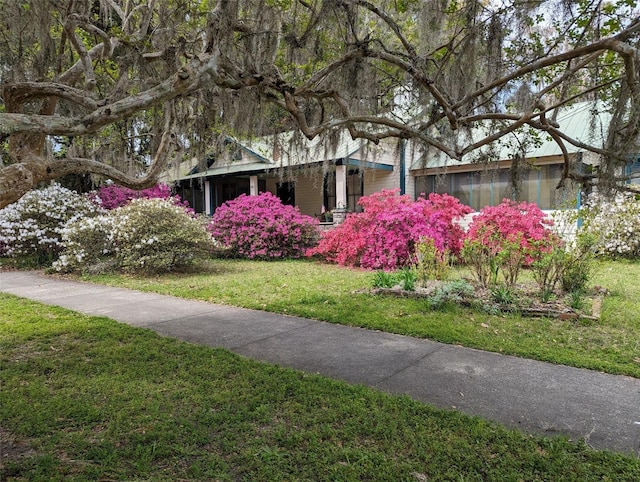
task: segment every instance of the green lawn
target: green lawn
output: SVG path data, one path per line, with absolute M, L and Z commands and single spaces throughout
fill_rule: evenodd
M 290 261 L 270 262 L 231 260 L 213 260 L 205 268 L 205 272 L 197 274 L 177 274 L 158 277 L 136 277 L 117 275 L 93 276 L 84 279 L 101 283 L 250 308 L 283 313 L 431 339 L 443 342 L 552 362 L 614 373 L 640 377 L 640 263 L 618 261 L 598 263 L 594 283 L 611 290 L 604 303 L 601 320 L 597 322 L 522 317 L 515 315 L 490 315 L 461 308 L 444 311 L 431 311 L 424 301 L 373 296 L 354 292 L 370 286 L 372 273 L 306 261 Z
M 184 343 L 102 318 L 90 317 L 6 295 L 0 295 L 0 434 L 3 454 L 0 480 L 32 481 L 79 480 L 222 480 L 275 481 L 279 480 L 534 481 L 640 481 L 640 459 L 588 449 L 584 444 L 572 444 L 561 438 L 548 439 L 529 436 L 453 412 L 434 409 L 406 398 L 387 395 L 373 390 L 244 359 L 228 352 Z M 285 280 L 291 280 L 292 269 L 306 271 L 309 267 L 295 262 L 268 266 L 280 272 L 280 282 L 274 280 L 269 291 L 286 290 Z M 242 270 L 251 270 L 251 263 L 224 263 L 224 276 L 242 280 Z M 207 278 L 190 277 L 194 291 L 205 297 Z M 256 294 L 256 303 L 270 305 L 278 302 L 273 295 Z M 227 302 L 238 296 L 231 285 L 222 295 Z M 321 296 L 298 289 L 293 297 Z M 327 282 L 340 270 L 327 269 Z M 347 293 L 352 286 L 344 282 L 340 288 Z

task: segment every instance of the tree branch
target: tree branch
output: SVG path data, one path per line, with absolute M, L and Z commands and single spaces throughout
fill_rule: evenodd
M 4 98 L 11 97 L 11 102 L 15 102 L 19 104 L 23 104 L 38 98 L 55 97 L 60 98 L 81 106 L 89 110 L 97 109 L 98 103 L 91 98 L 86 91 L 69 86 L 65 84 L 54 82 L 19 82 L 21 83 L 5 84 L 4 89 Z

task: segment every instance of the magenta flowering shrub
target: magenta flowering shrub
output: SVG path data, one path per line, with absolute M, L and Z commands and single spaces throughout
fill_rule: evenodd
M 282 204 L 279 198 L 268 192 L 255 196 L 248 196 L 243 194 L 233 200 L 226 202 L 216 210 L 208 229 L 215 241 L 223 246 L 229 256 L 264 259 L 281 258 L 297 258 L 303 256 L 306 250 L 315 245 L 319 235 L 319 223 L 315 218 L 301 214 L 297 207 Z
M 463 244 L 465 235 L 465 231 L 456 221 L 473 212 L 472 208 L 460 202 L 458 198 L 445 194 L 430 193 L 427 199 L 428 202 L 423 203 L 425 214 L 429 216 L 435 213 L 439 213 L 448 226 L 445 236 L 445 248 L 452 254 L 457 256 L 461 251 Z
M 469 207 L 463 205 L 456 199 L 446 195 L 431 195 L 429 199 L 419 198 L 416 202 L 406 195 L 398 195 L 398 190 L 385 190 L 361 198 L 359 202 L 364 209 L 362 213 L 349 214 L 344 222 L 333 230 L 325 233 L 317 247 L 307 252 L 309 256 L 318 255 L 331 262 L 347 266 L 358 266 L 369 269 L 394 270 L 411 264 L 416 243 L 422 238 L 432 239 L 436 248 L 441 251 L 450 250 L 455 252 L 459 251 L 459 239 L 458 226 L 453 223 L 456 218 L 471 211 Z
M 560 239 L 552 232 L 553 221 L 542 212 L 535 203 L 521 202 L 520 203 L 505 198 L 500 205 L 484 207 L 474 218 L 467 233 L 467 240 L 478 242 L 496 254 L 503 250 L 507 243 L 519 245 L 524 255 L 525 264 L 530 264 L 535 259 L 537 252 L 551 250 L 560 243 Z
M 179 196 L 172 196 L 171 189 L 167 184 L 159 184 L 153 187 L 142 190 L 135 190 L 114 184 L 102 185 L 92 196 L 92 199 L 106 209 L 111 210 L 127 205 L 132 199 L 166 199 L 173 198 L 175 204 L 187 208 L 189 207 L 187 202 L 181 200 Z

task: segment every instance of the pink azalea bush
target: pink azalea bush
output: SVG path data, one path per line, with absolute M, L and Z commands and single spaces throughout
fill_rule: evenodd
M 525 264 L 533 262 L 537 252 L 551 250 L 560 243 L 559 238 L 552 232 L 553 220 L 546 216 L 535 203 L 520 202 L 504 199 L 498 206 L 486 206 L 474 218 L 469 227 L 466 238 L 468 242 L 478 242 L 495 254 L 499 253 L 508 244 L 514 244 L 519 245 L 524 255 Z
M 384 190 L 360 199 L 359 204 L 364 208 L 363 212 L 349 214 L 344 222 L 331 231 L 326 232 L 316 247 L 308 251 L 307 256 L 317 255 L 331 262 L 346 266 L 358 266 L 369 269 L 394 270 L 411 264 L 416 243 L 422 238 L 432 238 L 438 250 L 458 252 L 461 229 L 453 223 L 456 218 L 471 211 L 469 207 L 461 204 L 458 200 L 447 195 L 432 194 L 428 199 L 420 198 L 415 202 L 408 195 L 398 195 L 398 190 Z
M 102 185 L 95 193 L 92 193 L 92 199 L 104 208 L 110 210 L 124 206 L 130 203 L 134 199 L 174 199 L 175 204 L 188 208 L 188 203 L 181 200 L 179 196 L 172 196 L 171 189 L 167 184 L 159 184 L 153 187 L 142 190 L 135 190 L 114 184 Z
M 454 255 L 458 255 L 463 245 L 465 235 L 465 231 L 456 221 L 473 212 L 472 208 L 460 202 L 457 198 L 447 194 L 430 193 L 425 204 L 423 203 L 425 214 L 429 216 L 439 212 L 448 226 L 445 236 L 445 246 L 450 253 Z
M 301 214 L 297 207 L 282 204 L 279 198 L 268 192 L 255 196 L 248 196 L 243 194 L 233 200 L 226 202 L 216 210 L 208 229 L 215 241 L 223 246 L 229 256 L 264 259 L 281 258 L 297 258 L 302 256 L 308 248 L 316 244 L 319 234 L 319 222 L 312 217 Z

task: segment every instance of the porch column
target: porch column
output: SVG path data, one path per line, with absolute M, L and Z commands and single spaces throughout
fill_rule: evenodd
M 338 165 L 336 168 L 335 174 L 336 190 L 335 188 L 336 196 L 336 208 L 347 208 L 347 175 L 346 166 L 342 165 Z
M 346 215 L 347 201 L 347 170 L 345 165 L 336 165 L 335 180 L 336 184 L 335 188 L 336 198 L 336 206 L 334 210 L 333 221 L 337 224 L 341 223 Z
M 205 207 L 204 205 L 206 215 L 210 216 L 214 213 L 212 213 L 211 191 L 211 182 L 209 181 L 205 181 L 204 183 L 205 203 Z
M 253 175 L 249 177 L 250 183 L 250 190 L 249 194 L 252 196 L 257 196 L 258 194 L 258 177 L 257 175 Z

